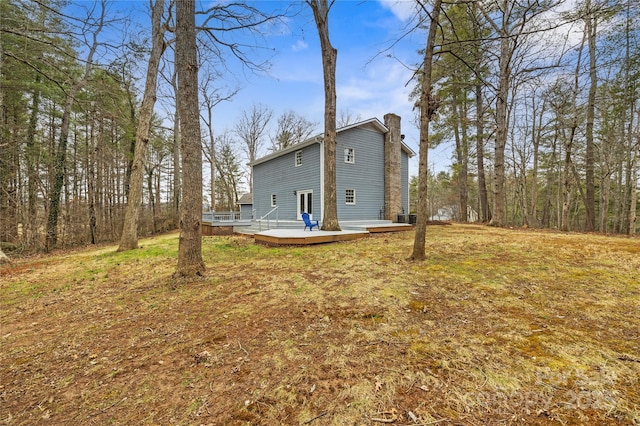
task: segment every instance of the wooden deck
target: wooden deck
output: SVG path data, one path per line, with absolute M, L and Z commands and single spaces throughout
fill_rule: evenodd
M 337 232 L 325 231 L 318 230 L 312 231 L 296 229 L 272 229 L 267 231 L 259 232 L 254 234 L 254 239 L 256 243 L 275 246 L 280 245 L 307 245 L 328 243 L 353 240 L 367 237 L 372 233 L 395 232 L 411 230 L 415 227 L 407 224 L 400 224 L 390 223 L 388 224 L 364 225 Z
M 366 230 L 370 233 L 396 232 L 406 231 L 414 229 L 414 226 L 409 224 L 395 223 L 387 225 L 378 225 L 366 226 Z
M 288 229 L 274 229 L 254 234 L 254 239 L 256 243 L 268 245 L 307 245 L 346 241 L 367 237 L 370 233 L 366 231 L 342 231 L 338 232 L 322 231 L 308 231 Z

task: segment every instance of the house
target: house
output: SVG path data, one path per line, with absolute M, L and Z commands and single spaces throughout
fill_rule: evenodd
M 252 193 L 244 193 L 239 199 L 237 203 L 240 213 L 240 220 L 250 220 L 254 219 L 253 214 L 253 208 Z
M 385 114 L 383 122 L 374 118 L 337 129 L 336 164 L 336 188 L 338 220 L 370 220 L 387 219 L 395 222 L 398 214 L 409 213 L 409 158 L 416 154 L 403 142 L 400 125 L 400 116 L 393 114 Z M 262 218 L 277 208 L 279 220 L 301 220 L 302 213 L 306 211 L 314 219 L 322 220 L 324 197 L 324 154 L 323 137 L 320 135 L 248 163 L 253 171 L 253 206 L 254 218 Z
M 466 219 L 461 218 L 460 210 L 459 206 L 455 205 L 451 205 L 438 208 L 436 213 L 431 216 L 428 220 L 452 221 L 457 220 L 461 221 L 464 220 L 468 222 L 478 222 L 479 218 L 477 211 L 470 206 L 467 206 L 467 215 Z

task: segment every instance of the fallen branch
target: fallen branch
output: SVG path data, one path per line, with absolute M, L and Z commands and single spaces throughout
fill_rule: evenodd
M 640 363 L 640 358 L 635 358 L 628 355 L 623 355 L 617 358 L 619 359 L 619 360 L 632 362 L 636 362 Z
M 302 423 L 303 424 L 309 424 L 314 421 L 324 416 L 329 412 L 326 411 Z
M 247 356 L 249 356 L 249 354 L 242 346 L 239 340 L 238 342 L 239 348 L 243 351 L 244 351 Z
M 118 404 L 128 399 L 125 397 L 115 402 L 109 406 L 93 414 L 89 414 L 87 417 L 89 418 L 97 416 L 104 413 Z
M 396 422 L 397 418 L 398 417 L 394 417 L 389 419 L 383 418 L 371 418 L 372 423 L 373 422 L 386 423 L 392 423 Z
M 378 418 L 372 417 L 371 420 L 373 422 L 383 423 L 387 423 L 387 424 L 396 422 L 398 419 L 398 417 L 395 411 L 391 411 L 387 412 L 383 412 L 379 414 L 386 415 L 391 414 L 391 418 Z

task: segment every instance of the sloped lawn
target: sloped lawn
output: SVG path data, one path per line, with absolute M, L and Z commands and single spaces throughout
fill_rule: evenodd
M 471 225 L 429 226 L 427 241 L 429 259 L 419 264 L 406 261 L 413 245 L 413 232 L 381 234 L 353 242 L 316 246 L 270 248 L 256 245 L 246 237 L 203 237 L 203 252 L 208 269 L 205 277 L 193 282 L 173 282 L 170 277 L 176 266 L 177 233 L 145 240 L 139 250 L 117 254 L 113 245 L 16 260 L 0 269 L 0 425 L 106 425 L 352 425 L 611 424 L 640 425 L 640 239 L 500 229 Z

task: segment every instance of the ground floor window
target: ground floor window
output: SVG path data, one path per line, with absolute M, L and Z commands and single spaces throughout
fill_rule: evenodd
M 346 204 L 351 205 L 355 205 L 356 203 L 356 194 L 355 189 L 346 189 L 345 196 L 345 200 Z

